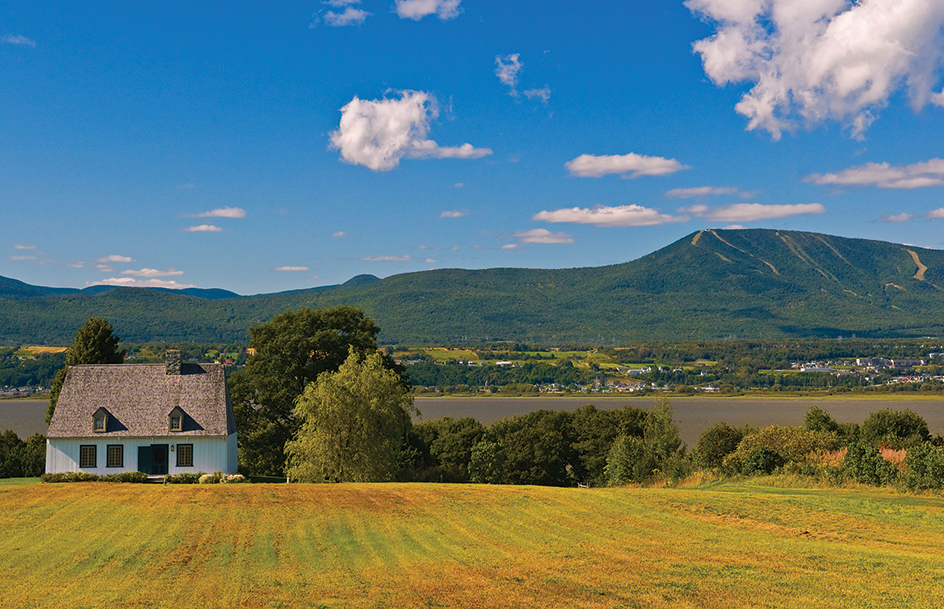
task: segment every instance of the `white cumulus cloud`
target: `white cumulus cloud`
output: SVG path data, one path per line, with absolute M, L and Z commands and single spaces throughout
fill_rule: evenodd
M 306 272 L 310 269 L 306 266 L 282 266 L 277 268 L 274 270 L 281 272 Z
M 747 222 L 760 220 L 775 219 L 808 214 L 818 215 L 826 212 L 825 207 L 818 203 L 785 205 L 766 205 L 754 203 L 742 203 L 718 208 L 712 208 L 702 205 L 679 209 L 678 213 L 684 213 L 717 221 L 728 222 Z
M 624 174 L 624 177 L 634 178 L 646 175 L 654 176 L 671 174 L 689 167 L 673 159 L 629 153 L 625 155 L 595 155 L 583 154 L 565 164 L 565 168 L 573 175 L 584 177 L 601 177 L 608 174 Z
M 493 153 L 488 148 L 476 148 L 467 143 L 457 147 L 441 147 L 434 141 L 426 138 L 430 121 L 438 116 L 438 107 L 434 99 L 428 93 L 417 91 L 401 91 L 399 99 L 361 100 L 356 97 L 341 109 L 342 114 L 339 129 L 330 135 L 331 148 L 339 150 L 344 161 L 365 166 L 376 171 L 386 171 L 395 168 L 404 156 L 415 158 L 479 158 Z
M 944 218 L 944 207 L 933 210 L 928 213 L 926 217 L 931 219 L 940 218 Z
M 439 19 L 444 21 L 453 19 L 457 17 L 461 11 L 459 7 L 461 0 L 396 0 L 395 7 L 395 11 L 400 18 L 418 21 L 427 16 L 432 15 L 436 15 Z
M 85 286 L 104 285 L 127 287 L 148 287 L 153 288 L 155 287 L 173 289 L 183 289 L 197 287 L 192 284 L 182 284 L 172 280 L 170 281 L 155 279 L 149 279 L 143 280 L 130 277 L 124 277 L 122 278 L 110 278 L 94 282 L 87 282 Z
M 737 188 L 719 187 L 706 187 L 683 188 L 673 189 L 666 192 L 664 196 L 668 198 L 676 198 L 680 199 L 693 198 L 699 198 L 714 195 L 724 195 L 737 194 L 740 192 Z
M 715 35 L 694 43 L 694 51 L 701 55 L 706 74 L 717 85 L 748 82 L 752 87 L 734 109 L 749 119 L 748 129 L 764 128 L 777 140 L 783 130 L 794 129 L 799 118 L 808 125 L 834 119 L 851 128 L 853 136 L 860 136 L 876 118 L 876 114 L 898 90 L 905 89 L 915 110 L 929 102 L 944 106 L 944 91 L 933 93 L 944 62 L 944 3 L 939 0 L 706 0 L 685 0 L 685 6 L 715 26 Z
M 184 272 L 179 270 L 171 269 L 164 271 L 157 270 L 157 269 L 144 268 L 139 270 L 126 270 L 121 272 L 122 275 L 127 275 L 135 277 L 153 277 L 176 276 L 184 275 Z
M 246 213 L 242 208 L 236 207 L 225 207 L 217 209 L 197 214 L 193 217 L 211 217 L 232 218 L 237 219 L 245 217 Z
M 557 233 L 553 233 L 545 229 L 532 229 L 534 230 L 523 231 L 515 233 L 514 237 L 522 243 L 543 244 L 568 244 L 574 242 L 573 238 L 565 233 L 561 232 Z
M 130 257 L 118 255 L 110 255 L 98 259 L 97 262 L 105 263 L 110 262 L 116 262 L 127 263 L 135 261 Z
M 887 163 L 868 163 L 846 169 L 838 173 L 828 174 L 814 174 L 806 177 L 805 181 L 821 184 L 848 185 L 861 186 L 871 185 L 889 189 L 910 189 L 944 185 L 944 159 L 935 158 L 928 161 L 900 167 L 893 166 Z
M 218 227 L 214 225 L 203 224 L 201 225 L 193 226 L 183 229 L 187 232 L 222 232 L 222 228 Z
M 533 216 L 533 220 L 545 221 L 555 223 L 565 223 L 588 224 L 599 226 L 622 227 L 645 226 L 658 225 L 673 222 L 682 222 L 687 221 L 688 217 L 678 217 L 661 213 L 654 209 L 633 204 L 613 207 L 599 206 L 592 208 L 580 208 L 576 207 L 551 211 L 542 211 Z
M 889 214 L 885 213 L 880 216 L 877 221 L 884 223 L 898 223 L 905 222 L 913 218 L 913 215 L 909 213 L 904 212 L 899 214 Z

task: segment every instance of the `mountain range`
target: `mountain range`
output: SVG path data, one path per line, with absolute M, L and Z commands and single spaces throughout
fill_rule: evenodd
M 685 341 L 723 338 L 876 337 L 905 337 L 944 334 L 944 251 L 878 241 L 772 229 L 701 230 L 637 260 L 611 266 L 552 270 L 509 268 L 475 270 L 443 269 L 401 274 L 382 279 L 364 274 L 339 285 L 244 297 L 221 289 L 170 290 L 101 286 L 83 289 L 37 287 L 0 276 L 0 344 L 69 344 L 75 331 L 92 315 L 108 318 L 122 340 L 134 342 L 248 342 L 248 328 L 287 310 L 345 304 L 363 309 L 382 329 L 382 343 L 446 343 L 508 340 L 544 344 L 619 344 L 636 340 Z

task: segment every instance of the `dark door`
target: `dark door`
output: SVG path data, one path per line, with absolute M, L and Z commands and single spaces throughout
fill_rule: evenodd
M 151 473 L 155 475 L 166 475 L 168 472 L 168 444 L 160 444 L 158 445 L 151 445 L 152 471 Z
M 153 469 L 152 460 L 152 448 L 149 446 L 139 446 L 138 451 L 138 470 L 147 474 L 151 474 Z
M 159 445 L 141 446 L 138 449 L 138 471 L 151 475 L 166 475 L 168 472 L 168 444 L 157 444 Z

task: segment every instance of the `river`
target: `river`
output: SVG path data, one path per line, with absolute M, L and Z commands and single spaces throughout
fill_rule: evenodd
M 817 405 L 839 422 L 863 422 L 870 412 L 887 408 L 898 410 L 910 409 L 926 419 L 932 435 L 944 434 L 944 398 L 904 399 L 843 398 L 839 397 L 818 398 L 670 397 L 683 442 L 691 449 L 702 432 L 719 421 L 734 425 L 749 423 L 757 426 L 802 424 L 804 415 L 811 405 Z M 601 409 L 616 409 L 627 405 L 647 409 L 652 407 L 654 398 L 605 397 L 595 395 L 580 397 L 554 397 L 520 398 L 482 397 L 418 398 L 415 403 L 421 414 L 414 421 L 438 419 L 447 416 L 455 418 L 472 417 L 487 425 L 501 418 L 523 414 L 540 409 L 572 411 L 582 405 L 590 403 Z M 0 430 L 13 429 L 22 439 L 34 433 L 45 433 L 44 415 L 48 400 L 0 400 Z

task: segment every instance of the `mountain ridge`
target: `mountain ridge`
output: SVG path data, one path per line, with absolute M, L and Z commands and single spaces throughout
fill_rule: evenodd
M 361 275 L 341 284 L 269 294 L 210 298 L 199 295 L 138 288 L 120 288 L 93 294 L 63 292 L 0 278 L 0 342 L 38 342 L 68 344 L 76 328 L 91 314 L 108 317 L 122 338 L 136 342 L 149 340 L 248 341 L 248 327 L 265 321 L 283 310 L 344 304 L 362 308 L 381 326 L 383 342 L 441 342 L 512 340 L 540 343 L 617 343 L 635 340 L 683 340 L 740 337 L 917 336 L 944 333 L 944 251 L 874 240 L 846 238 L 815 233 L 766 229 L 707 229 L 696 232 L 636 260 L 607 266 L 564 269 L 441 269 L 400 274 L 381 279 Z M 7 296 L 4 287 L 15 284 L 19 295 Z

